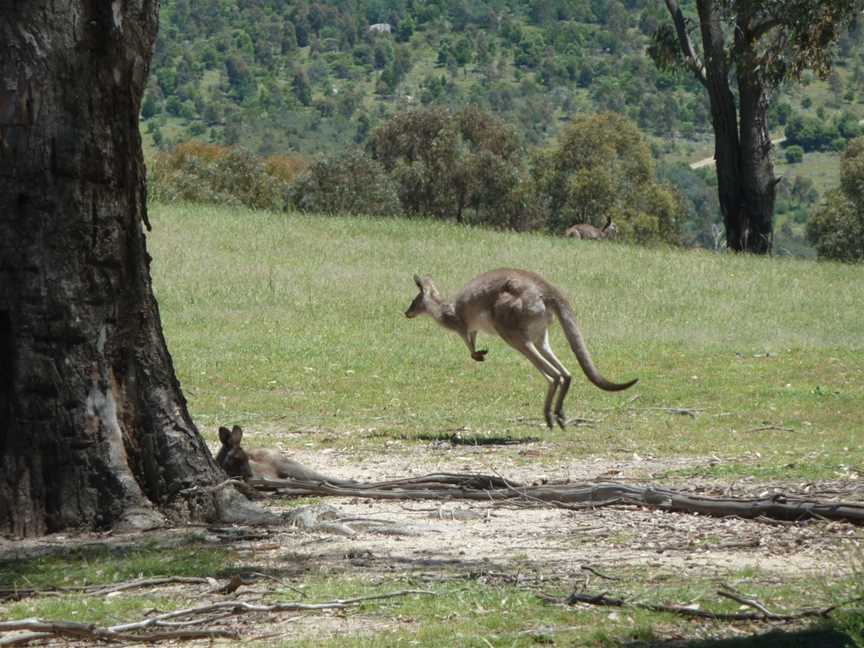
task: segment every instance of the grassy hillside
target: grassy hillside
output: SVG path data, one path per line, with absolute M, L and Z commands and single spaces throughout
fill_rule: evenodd
M 612 111 L 629 117 L 651 140 L 657 161 L 673 169 L 670 179 L 688 198 L 700 246 L 711 246 L 707 220 L 720 223 L 717 199 L 702 200 L 713 191 L 713 173 L 689 178 L 685 166 L 714 154 L 707 95 L 691 75 L 658 70 L 647 53 L 654 32 L 670 20 L 663 4 L 639 0 L 603 2 L 584 0 L 517 2 L 510 0 L 432 0 L 425 2 L 358 0 L 354 2 L 269 0 L 242 5 L 222 0 L 206 0 L 193 6 L 188 0 L 164 0 L 160 10 L 160 30 L 142 108 L 142 132 L 146 155 L 151 159 L 157 151 L 190 140 L 240 146 L 262 155 L 287 154 L 309 158 L 336 154 L 368 141 L 369 134 L 397 113 L 420 106 L 443 105 L 455 108 L 473 104 L 505 121 L 519 133 L 529 159 L 534 149 L 554 144 L 564 125 L 580 114 Z M 768 120 L 775 137 L 781 137 L 790 119 L 805 118 L 827 125 L 864 118 L 860 87 L 864 72 L 863 30 L 855 28 L 842 34 L 834 51 L 834 68 L 826 80 L 806 71 L 800 82 L 784 84 L 772 97 Z M 778 255 L 815 256 L 815 251 L 803 235 L 809 213 L 825 190 L 837 186 L 838 137 L 832 137 L 788 169 L 781 148 L 775 158 L 784 179 L 776 205 L 775 248 Z M 801 180 L 814 188 L 805 201 L 784 197 Z M 390 31 L 370 30 L 372 24 L 387 25 Z
M 339 149 L 364 138 L 368 128 L 406 107 L 422 104 L 479 105 L 518 127 L 531 145 L 546 143 L 558 133 L 561 123 L 579 112 L 613 111 L 625 114 L 658 139 L 658 147 L 672 157 L 687 156 L 711 137 L 711 128 L 705 91 L 690 75 L 660 72 L 646 54 L 653 33 L 670 19 L 663 5 L 642 0 L 595 2 L 584 0 L 525 2 L 506 0 L 431 0 L 426 3 L 324 0 L 310 4 L 289 0 L 267 0 L 242 6 L 222 0 L 205 0 L 192 9 L 188 0 L 165 0 L 161 6 L 161 26 L 142 115 L 148 143 L 169 143 L 191 138 L 241 144 L 264 153 L 298 151 L 314 154 Z M 772 100 L 771 126 L 779 129 L 792 112 L 830 120 L 847 112 L 863 117 L 860 91 L 862 52 L 860 29 L 843 35 L 836 50 L 834 74 L 827 82 L 806 74 L 802 84 L 788 84 Z M 382 34 L 368 29 L 375 22 L 389 25 L 391 32 Z
M 624 453 L 721 455 L 731 459 L 722 470 L 804 477 L 841 475 L 862 464 L 860 404 L 864 395 L 864 325 L 859 312 L 864 299 L 864 267 L 633 247 L 464 228 L 438 222 L 284 215 L 231 208 L 155 206 L 150 237 L 155 287 L 169 344 L 194 418 L 212 441 L 218 424 L 242 423 L 256 441 L 284 445 L 314 443 L 369 451 L 458 434 L 469 440 L 538 437 L 555 444 L 557 457 Z M 450 294 L 478 272 L 500 266 L 524 267 L 541 273 L 569 294 L 600 372 L 616 381 L 638 376 L 641 383 L 624 394 L 606 394 L 577 374 L 567 414 L 595 420 L 593 427 L 547 432 L 540 418 L 545 383 L 524 359 L 498 341 L 481 336 L 490 353 L 485 364 L 471 361 L 461 341 L 426 319 L 407 321 L 402 314 L 415 293 L 413 273 L 430 273 L 443 293 Z M 579 369 L 556 326 L 552 345 L 575 373 Z M 676 414 L 672 408 L 686 408 L 696 416 Z

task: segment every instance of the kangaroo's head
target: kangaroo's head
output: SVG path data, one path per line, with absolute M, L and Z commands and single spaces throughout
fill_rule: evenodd
M 419 290 L 418 294 L 411 303 L 405 313 L 406 318 L 413 318 L 419 315 L 428 314 L 430 303 L 440 301 L 440 296 L 430 277 L 426 276 L 422 277 L 414 274 L 414 280 Z
M 608 217 L 607 222 L 602 230 L 603 236 L 606 238 L 613 238 L 617 235 L 618 231 L 617 227 L 610 217 Z
M 243 436 L 243 431 L 237 424 L 230 430 L 226 427 L 219 427 L 219 437 L 222 445 L 216 456 L 216 461 L 230 477 L 238 477 L 244 479 L 253 478 L 249 457 L 240 444 Z

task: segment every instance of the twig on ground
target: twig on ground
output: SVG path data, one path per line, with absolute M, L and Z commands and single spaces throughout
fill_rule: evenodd
M 577 417 L 565 420 L 565 425 L 569 425 L 573 424 L 577 427 L 583 426 L 588 427 L 592 427 L 598 424 L 599 420 Z
M 809 609 L 789 614 L 776 614 L 769 611 L 757 601 L 745 597 L 721 590 L 719 594 L 760 610 L 759 613 L 740 612 L 736 613 L 711 612 L 690 606 L 670 605 L 633 602 L 610 597 L 604 592 L 596 595 L 576 592 L 567 597 L 562 598 L 540 593 L 535 595 L 545 602 L 568 605 L 582 603 L 591 605 L 623 608 L 628 607 L 658 612 L 667 612 L 683 616 L 721 621 L 777 621 L 784 622 L 800 620 L 806 618 L 827 617 L 836 609 L 854 602 L 859 602 L 861 598 L 854 599 L 820 609 Z
M 610 576 L 603 573 L 599 571 L 595 568 L 589 565 L 581 565 L 581 569 L 589 572 L 603 579 L 607 580 L 618 581 L 622 580 L 621 577 Z
M 282 579 L 260 572 L 251 572 L 250 575 L 256 576 L 262 578 L 267 579 L 298 594 L 303 598 L 306 598 L 306 593 L 302 590 L 286 582 Z
M 666 407 L 648 407 L 643 409 L 654 411 L 661 411 L 673 414 L 688 416 L 692 418 L 696 418 L 699 412 L 704 410 L 700 408 Z
M 44 621 L 37 619 L 26 619 L 19 621 L 0 622 L 0 632 L 20 630 L 31 631 L 23 635 L 15 635 L 0 639 L 0 646 L 23 645 L 32 641 L 54 636 L 110 642 L 122 641 L 155 642 L 176 639 L 200 639 L 227 638 L 238 639 L 239 635 L 235 632 L 226 630 L 195 629 L 191 630 L 171 630 L 154 633 L 128 633 L 109 628 L 103 628 L 90 624 L 61 621 Z
M 765 431 L 773 431 L 790 432 L 794 432 L 794 429 L 777 425 L 766 425 L 760 427 L 754 428 L 747 431 L 749 433 L 753 433 Z
M 209 584 L 209 579 L 202 577 L 181 577 L 162 577 L 141 579 L 137 579 L 113 585 L 106 587 L 102 586 L 96 587 L 84 587 L 83 591 L 96 596 L 103 595 L 133 589 L 175 584 Z
M 751 607 L 762 613 L 767 618 L 773 618 L 779 616 L 770 611 L 760 602 L 754 597 L 748 597 L 734 590 L 730 586 L 726 586 L 717 591 L 717 595 L 733 600 L 746 606 Z
M 36 589 L 32 588 L 22 589 L 17 588 L 0 590 L 0 600 L 7 599 L 19 600 L 32 596 L 60 596 L 68 593 L 81 592 L 96 596 L 100 596 L 131 589 L 154 587 L 177 584 L 209 584 L 210 580 L 203 577 L 177 577 L 160 577 L 141 579 L 136 579 L 107 586 L 103 585 L 75 586 L 45 589 Z
M 193 629 L 185 630 L 175 629 L 162 632 L 140 633 L 136 631 L 157 627 L 171 627 L 176 628 L 180 625 L 200 625 L 218 617 L 251 612 L 264 612 L 309 611 L 350 608 L 366 602 L 410 595 L 436 595 L 430 590 L 401 590 L 387 593 L 346 599 L 340 599 L 314 604 L 292 602 L 267 605 L 255 604 L 243 601 L 226 601 L 164 613 L 139 621 L 103 628 L 90 624 L 32 619 L 16 621 L 0 622 L 0 633 L 22 630 L 29 631 L 29 634 L 0 638 L 0 646 L 19 645 L 52 636 L 59 636 L 101 641 L 118 641 L 155 642 L 173 639 L 222 638 L 239 639 L 239 635 L 233 631 L 214 629 Z M 194 617 L 185 621 L 179 621 L 185 617 Z

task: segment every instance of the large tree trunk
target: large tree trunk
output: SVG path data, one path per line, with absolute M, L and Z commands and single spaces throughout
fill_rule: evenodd
M 736 102 L 729 86 L 729 67 L 724 53 L 725 45 L 720 13 L 715 0 L 699 0 L 700 29 L 705 61 L 705 84 L 709 97 L 715 143 L 715 167 L 718 180 L 718 195 L 727 235 L 727 247 L 738 250 L 737 242 L 741 240 L 740 231 L 741 214 L 743 206 L 741 180 L 740 148 Z
M 727 50 L 720 4 L 715 0 L 697 0 L 697 6 L 704 61 L 697 62 L 687 36 L 684 18 L 675 0 L 667 0 L 666 4 L 678 29 L 678 37 L 685 55 L 689 57 L 699 79 L 705 86 L 709 96 L 715 141 L 715 158 L 719 200 L 726 230 L 727 246 L 730 250 L 763 254 L 771 252 L 773 240 L 773 215 L 776 185 L 770 153 L 771 145 L 767 122 L 768 101 L 763 84 L 760 80 L 755 53 L 756 39 L 752 37 L 747 6 L 742 6 L 732 37 L 739 94 L 737 104 L 730 87 L 730 60 Z
M 148 527 L 159 523 L 165 514 L 176 519 L 212 517 L 216 512 L 213 495 L 181 493 L 193 485 L 211 484 L 222 476 L 188 413 L 162 333 L 158 308 L 153 296 L 143 226 L 146 222 L 145 176 L 138 125 L 139 108 L 158 25 L 158 0 L 116 0 L 112 2 L 27 0 L 0 3 L 0 533 L 36 535 L 67 528 Z
M 742 197 L 742 212 L 738 219 L 739 226 L 734 246 L 729 242 L 732 249 L 762 254 L 771 253 L 773 245 L 773 219 L 776 184 L 771 156 L 771 142 L 767 119 L 768 99 L 763 82 L 759 81 L 757 69 L 759 65 L 753 50 L 755 39 L 751 33 L 750 16 L 740 15 L 736 32 L 736 50 L 744 63 L 738 66 L 737 74 L 740 106 L 740 158 Z

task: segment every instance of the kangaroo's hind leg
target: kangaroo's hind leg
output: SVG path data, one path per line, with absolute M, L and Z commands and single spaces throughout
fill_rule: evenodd
M 547 425 L 551 430 L 554 426 L 552 415 L 552 406 L 556 391 L 560 385 L 570 383 L 564 383 L 562 375 L 553 363 L 548 361 L 529 338 L 523 334 L 507 332 L 496 328 L 500 337 L 512 347 L 526 357 L 538 370 L 549 383 L 544 404 L 544 417 Z
M 554 410 L 555 418 L 559 426 L 564 429 L 566 425 L 566 417 L 563 411 L 563 402 L 568 393 L 571 383 L 571 374 L 555 355 L 551 348 L 549 341 L 548 330 L 543 332 L 542 338 L 537 346 L 539 352 L 549 364 L 555 367 L 560 376 L 560 387 L 557 393 Z

